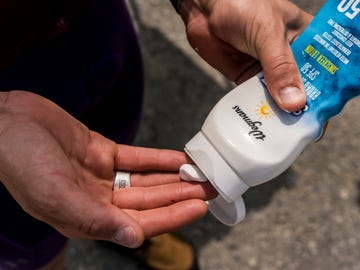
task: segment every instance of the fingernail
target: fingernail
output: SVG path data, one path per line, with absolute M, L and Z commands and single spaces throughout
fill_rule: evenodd
M 296 87 L 287 87 L 285 88 L 280 90 L 279 95 L 280 99 L 282 104 L 292 104 L 297 103 L 303 100 L 304 98 L 304 92 L 300 89 Z
M 137 239 L 135 231 L 132 227 L 128 226 L 124 226 L 124 227 L 119 228 L 116 232 L 114 236 L 114 240 L 119 244 L 131 248 L 136 247 L 137 241 Z

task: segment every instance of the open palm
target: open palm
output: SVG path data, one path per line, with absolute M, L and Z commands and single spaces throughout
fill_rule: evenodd
M 178 174 L 179 167 L 189 161 L 182 152 L 118 145 L 97 133 L 92 131 L 49 100 L 25 91 L 11 91 L 0 94 L 0 179 L 18 203 L 32 216 L 49 224 L 68 237 L 109 240 L 131 247 L 139 246 L 145 238 L 176 229 L 185 225 L 204 215 L 207 209 L 204 201 L 217 195 L 214 189 L 208 184 L 190 183 L 182 182 Z M 131 171 L 132 188 L 112 190 L 113 182 L 116 170 Z

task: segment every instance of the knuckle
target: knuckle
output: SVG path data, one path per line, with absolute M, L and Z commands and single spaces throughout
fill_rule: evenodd
M 294 71 L 295 70 L 297 70 L 297 66 L 295 62 L 296 61 L 291 61 L 292 57 L 290 55 L 286 54 L 283 54 L 279 55 L 273 59 L 271 67 L 270 67 L 272 72 L 279 75 L 286 75 Z
M 297 65 L 295 61 L 291 61 L 291 56 L 283 54 L 285 55 L 280 55 L 273 59 L 272 63 L 269 67 L 264 66 L 264 73 L 269 76 L 266 76 L 270 84 L 276 84 L 276 85 L 280 84 L 279 87 L 283 87 L 289 85 L 301 85 L 300 78 L 297 74 L 299 73 Z

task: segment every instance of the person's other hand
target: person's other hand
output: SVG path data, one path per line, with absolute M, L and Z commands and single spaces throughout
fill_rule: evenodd
M 284 111 L 295 111 L 305 106 L 306 98 L 303 83 L 289 44 L 297 37 L 312 20 L 312 16 L 306 13 L 290 2 L 285 0 L 184 0 L 180 9 L 180 13 L 185 23 L 189 42 L 201 57 L 231 80 L 238 84 L 253 76 L 262 69 L 270 93 L 276 102 Z
M 168 150 L 162 150 L 118 145 L 86 127 L 49 100 L 25 91 L 0 92 L 0 179 L 15 199 L 25 211 L 34 217 L 49 224 L 66 236 L 73 238 L 83 238 L 113 241 L 124 246 L 133 247 L 139 246 L 145 238 L 182 227 L 205 214 L 208 209 L 204 200 L 217 196 L 215 190 L 208 184 L 181 182 L 178 173 L 179 167 L 189 161 L 184 153 Z M 112 190 L 116 170 L 126 170 L 132 172 L 131 178 L 132 188 Z

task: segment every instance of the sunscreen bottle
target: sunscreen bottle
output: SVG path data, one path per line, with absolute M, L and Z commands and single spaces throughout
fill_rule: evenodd
M 341 111 L 346 102 L 360 93 L 360 0 L 329 0 L 322 8 L 305 31 L 298 38 L 292 45 L 293 51 L 305 86 L 307 97 L 307 104 L 303 110 L 295 113 L 288 113 L 281 110 L 276 106 L 268 93 L 264 79 L 261 73 L 235 88 L 220 100 L 212 110 L 203 124 L 201 129 L 185 146 L 185 151 L 192 159 L 202 174 L 209 180 L 220 194 L 216 199 L 209 201 L 209 209 L 215 217 L 225 224 L 232 226 L 243 220 L 245 216 L 245 206 L 241 195 L 250 187 L 258 185 L 270 180 L 282 173 L 291 165 L 309 144 L 320 138 L 325 123 Z

